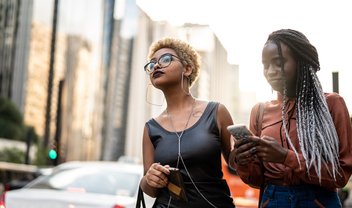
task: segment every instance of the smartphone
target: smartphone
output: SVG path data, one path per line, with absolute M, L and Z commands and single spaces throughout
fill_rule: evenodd
M 227 130 L 237 139 L 242 139 L 247 137 L 248 136 L 252 136 L 253 134 L 247 127 L 246 125 L 242 124 L 234 124 L 236 125 L 231 125 L 227 127 Z
M 182 176 L 180 170 L 177 168 L 169 167 L 170 174 L 168 177 L 169 182 L 167 186 L 167 187 L 172 198 L 179 200 L 185 201 L 187 202 L 188 200 L 186 196 L 184 184 Z

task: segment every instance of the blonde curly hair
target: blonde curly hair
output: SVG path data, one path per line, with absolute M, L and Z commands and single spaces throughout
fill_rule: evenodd
M 169 37 L 165 37 L 153 43 L 150 47 L 148 57 L 149 61 L 151 59 L 155 52 L 163 48 L 169 48 L 175 51 L 177 55 L 180 59 L 183 66 L 191 66 L 192 70 L 192 72 L 188 78 L 189 80 L 190 88 L 198 78 L 199 76 L 201 64 L 201 60 L 200 56 L 196 50 L 189 44 L 186 42 L 176 38 Z

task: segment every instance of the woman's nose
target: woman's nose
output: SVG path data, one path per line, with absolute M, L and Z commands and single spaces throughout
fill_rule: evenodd
M 280 72 L 281 71 L 280 67 L 277 67 L 273 65 L 269 65 L 267 69 L 267 73 L 270 74 L 275 74 Z
M 154 72 L 156 69 L 160 69 L 162 67 L 158 64 L 160 63 L 155 63 L 153 70 Z

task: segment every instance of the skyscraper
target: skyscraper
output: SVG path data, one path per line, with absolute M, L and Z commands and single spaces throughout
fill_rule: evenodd
M 33 0 L 9 0 L 5 1 L 0 1 L 0 95 L 11 99 L 22 112 L 24 111 L 25 90 L 27 74 L 27 70 L 31 29 L 31 23 Z

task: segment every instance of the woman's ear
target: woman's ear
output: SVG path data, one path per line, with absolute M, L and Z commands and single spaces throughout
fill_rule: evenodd
M 187 65 L 184 70 L 184 76 L 188 77 L 189 76 L 192 74 L 193 70 L 191 66 L 192 65 Z

